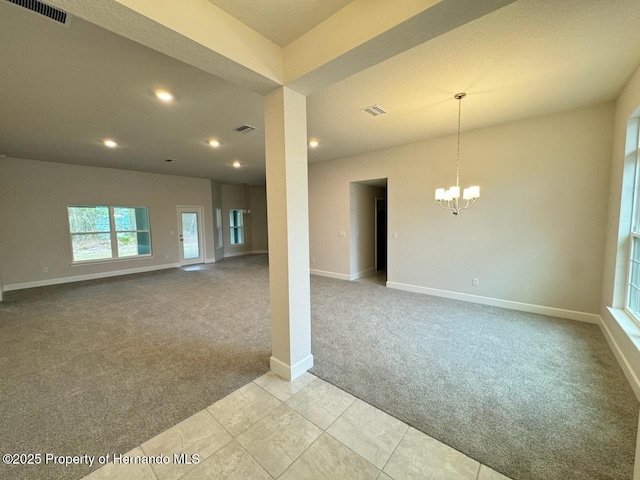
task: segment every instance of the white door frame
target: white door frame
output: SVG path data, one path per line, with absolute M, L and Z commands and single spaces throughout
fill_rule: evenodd
M 201 263 L 205 263 L 206 256 L 204 238 L 204 206 L 189 206 L 179 205 L 177 206 L 178 224 L 178 243 L 180 264 L 181 266 Z M 182 238 L 182 213 L 197 213 L 198 227 L 199 257 L 191 259 L 184 259 L 184 252 Z

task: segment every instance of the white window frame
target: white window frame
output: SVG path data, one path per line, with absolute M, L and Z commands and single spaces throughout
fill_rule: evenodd
M 634 260 L 634 243 L 637 238 L 639 243 L 638 248 L 640 248 L 640 120 L 636 125 L 634 144 L 635 150 L 635 166 L 631 228 L 629 235 L 629 244 L 627 264 L 627 277 L 625 294 L 624 311 L 640 326 L 640 309 L 633 311 L 629 306 L 632 291 L 634 288 L 640 297 L 640 285 L 633 285 L 632 278 L 633 265 L 636 264 L 640 269 L 640 260 Z
M 244 209 L 230 209 L 229 211 L 230 243 L 231 246 L 239 245 L 243 245 L 245 240 L 244 223 Z M 233 225 L 232 219 L 233 217 L 233 212 L 239 212 L 238 218 L 240 219 L 240 225 Z M 234 242 L 234 230 L 240 230 L 242 242 Z
M 75 204 L 71 205 L 67 205 L 67 214 L 72 264 L 73 265 L 93 263 L 102 263 L 152 257 L 151 223 L 149 212 L 149 207 L 145 206 L 115 205 L 82 205 Z M 69 214 L 69 208 L 96 208 L 99 207 L 107 207 L 109 212 L 109 232 L 72 232 Z M 99 259 L 78 260 L 74 260 L 73 237 L 80 235 L 90 235 L 92 234 L 100 234 L 104 235 L 109 234 L 111 251 L 111 257 Z M 130 230 L 117 231 L 115 221 L 115 208 L 131 208 L 135 209 L 142 208 L 146 209 L 148 229 Z M 149 241 L 149 254 L 142 254 L 123 256 L 119 256 L 118 251 L 118 242 L 117 235 L 123 233 L 148 233 Z

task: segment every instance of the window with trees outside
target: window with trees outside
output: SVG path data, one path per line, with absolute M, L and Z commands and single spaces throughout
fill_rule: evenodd
M 74 263 L 138 257 L 151 255 L 150 232 L 147 207 L 111 206 L 68 206 L 68 215 L 70 236 Z
M 243 210 L 239 209 L 230 209 L 230 242 L 232 245 L 243 244 Z
M 628 280 L 626 300 L 626 311 L 633 316 L 636 321 L 640 323 L 640 121 L 637 119 L 632 119 L 629 126 L 628 133 L 631 138 L 628 138 L 632 146 L 628 153 L 636 158 L 633 213 L 631 225 L 630 240 L 630 251 L 628 273 Z

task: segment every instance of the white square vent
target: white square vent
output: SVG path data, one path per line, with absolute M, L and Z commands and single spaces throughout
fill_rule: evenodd
M 388 111 L 382 107 L 376 104 L 367 107 L 360 110 L 374 117 L 388 113 Z

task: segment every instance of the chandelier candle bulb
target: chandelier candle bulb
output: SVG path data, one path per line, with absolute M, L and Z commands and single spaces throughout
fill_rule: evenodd
M 435 192 L 435 200 L 443 200 L 445 197 L 445 189 L 443 188 L 437 188 Z

